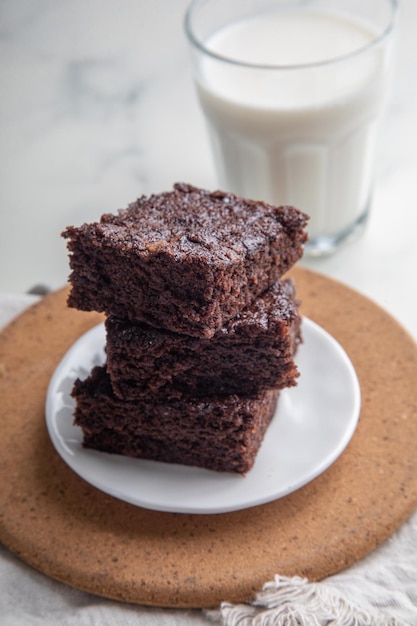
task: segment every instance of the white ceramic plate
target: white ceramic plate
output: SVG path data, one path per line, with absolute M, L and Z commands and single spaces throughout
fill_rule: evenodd
M 276 413 L 269 427 L 253 468 L 245 477 L 198 468 L 130 458 L 82 448 L 82 430 L 72 425 L 74 404 L 70 392 L 75 378 L 86 378 L 93 366 L 104 362 L 105 334 L 103 324 L 92 329 L 74 344 L 58 366 L 51 380 L 47 395 L 46 416 L 48 432 L 57 451 L 66 463 L 81 477 L 100 490 L 127 502 L 150 509 L 182 513 L 211 514 L 243 509 L 271 501 L 293 492 L 321 474 L 337 459 L 349 442 L 357 425 L 360 411 L 360 388 L 352 363 L 339 343 L 323 329 L 309 319 L 303 318 L 304 343 L 299 348 L 297 359 L 300 375 L 298 386 L 285 390 L 281 393 Z

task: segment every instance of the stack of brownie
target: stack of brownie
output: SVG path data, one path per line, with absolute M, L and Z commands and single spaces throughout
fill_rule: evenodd
M 62 235 L 67 239 L 71 265 L 69 305 L 81 310 L 105 312 L 106 318 L 106 365 L 95 367 L 86 381 L 77 380 L 72 393 L 76 400 L 75 423 L 82 428 L 85 446 L 112 453 L 244 474 L 251 469 L 269 423 L 274 413 L 279 391 L 295 384 L 298 374 L 294 357 L 300 338 L 300 320 L 293 282 L 281 277 L 302 256 L 307 216 L 292 207 L 276 207 L 218 191 L 212 192 L 177 183 L 172 191 L 139 199 L 115 215 L 104 214 L 99 222 L 67 228 Z

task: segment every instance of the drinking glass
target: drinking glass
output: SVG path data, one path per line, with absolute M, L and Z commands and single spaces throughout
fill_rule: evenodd
M 392 51 L 398 9 L 396 0 L 193 0 L 186 14 L 185 29 L 189 40 L 198 95 L 208 125 L 219 187 L 244 196 L 278 205 L 291 204 L 310 215 L 306 253 L 321 255 L 334 251 L 340 243 L 362 230 L 368 218 L 372 199 L 378 130 L 387 100 L 393 64 Z

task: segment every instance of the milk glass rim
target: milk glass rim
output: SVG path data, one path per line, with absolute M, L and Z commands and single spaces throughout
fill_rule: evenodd
M 208 0 L 192 0 L 185 14 L 184 25 L 186 34 L 191 44 L 201 52 L 216 60 L 224 62 L 234 66 L 266 70 L 290 70 L 311 69 L 338 64 L 357 57 L 382 44 L 394 30 L 397 19 L 399 4 L 399 0 L 387 0 L 388 4 L 391 5 L 391 18 L 386 29 L 370 42 L 347 54 L 320 61 L 308 63 L 286 64 L 269 64 L 253 63 L 246 61 L 242 61 L 225 56 L 207 48 L 205 44 L 196 37 L 193 31 L 192 24 L 192 18 L 193 14 L 200 6 L 205 4 Z

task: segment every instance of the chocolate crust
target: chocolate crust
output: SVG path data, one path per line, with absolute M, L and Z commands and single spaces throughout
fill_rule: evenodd
M 276 207 L 220 191 L 211 192 L 184 184 L 176 184 L 172 191 L 148 197 L 143 196 L 116 215 L 104 214 L 100 221 L 78 227 L 69 226 L 62 234 L 68 241 L 71 271 L 70 280 L 72 287 L 68 300 L 69 306 L 84 310 L 94 310 L 118 317 L 144 322 L 152 326 L 181 334 L 210 338 L 230 319 L 234 318 L 242 308 L 249 306 L 260 294 L 270 287 L 302 256 L 306 235 L 307 216 L 293 207 Z

